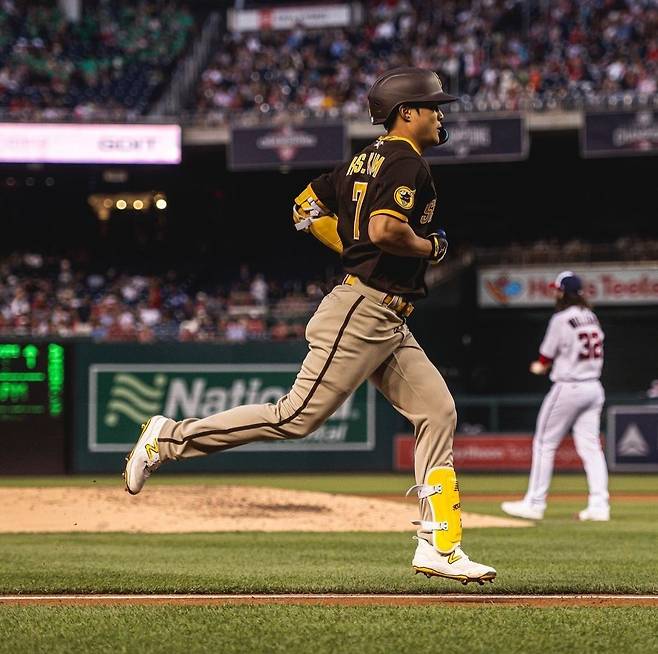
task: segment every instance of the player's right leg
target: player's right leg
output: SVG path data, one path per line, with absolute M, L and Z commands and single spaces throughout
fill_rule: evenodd
M 158 463 L 201 456 L 255 441 L 303 438 L 317 429 L 381 363 L 400 342 L 400 334 L 395 331 L 401 320 L 386 307 L 366 298 L 347 285 L 339 285 L 325 298 L 307 326 L 306 334 L 310 349 L 290 391 L 275 403 L 239 406 L 204 418 L 192 418 L 176 421 L 166 418 L 151 429 L 157 440 Z M 144 462 L 140 468 L 134 453 L 129 459 L 126 474 L 127 491 L 138 493 L 150 471 Z M 134 451 L 141 452 L 142 434 Z
M 580 413 L 573 426 L 573 436 L 576 449 L 583 462 L 588 484 L 589 494 L 587 507 L 578 514 L 580 520 L 606 521 L 610 520 L 610 514 L 607 465 L 600 441 L 600 417 L 604 399 L 603 388 L 599 382 L 581 383 L 583 394 L 587 396 L 587 407 Z
M 406 327 L 402 331 L 405 337 L 400 345 L 372 376 L 371 380 L 398 411 L 413 423 L 416 438 L 415 465 L 416 485 L 411 489 L 418 493 L 421 519 L 417 522 L 417 545 L 412 564 L 417 573 L 454 579 L 463 583 L 493 581 L 496 575 L 495 568 L 471 561 L 461 548 L 462 529 L 459 490 L 452 462 L 452 450 L 456 413 L 453 399 L 442 377 Z
M 571 402 L 569 383 L 555 383 L 544 399 L 539 412 L 533 441 L 532 460 L 527 492 L 522 501 L 502 502 L 501 509 L 510 515 L 527 519 L 542 520 L 545 511 L 548 491 L 552 477 L 556 450 L 564 436 L 570 428 L 577 413 L 578 404 Z

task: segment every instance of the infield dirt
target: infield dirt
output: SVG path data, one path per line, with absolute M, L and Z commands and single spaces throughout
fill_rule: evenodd
M 145 489 L 139 496 L 129 496 L 118 483 L 116 487 L 96 487 L 0 488 L 0 504 L 3 508 L 3 519 L 0 523 L 0 533 L 48 532 L 105 532 L 164 533 L 240 531 L 302 531 L 313 532 L 350 531 L 380 532 L 414 531 L 411 521 L 417 518 L 415 502 L 401 502 L 388 499 L 259 487 L 202 485 L 194 486 L 155 486 Z M 532 522 L 464 512 L 463 517 L 464 528 L 532 526 Z

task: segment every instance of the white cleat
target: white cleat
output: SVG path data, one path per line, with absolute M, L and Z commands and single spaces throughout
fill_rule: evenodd
M 142 489 L 148 477 L 159 467 L 160 463 L 158 440 L 159 433 L 167 420 L 165 416 L 157 415 L 152 417 L 142 426 L 142 430 L 136 444 L 126 459 L 126 466 L 123 474 L 126 491 L 133 495 L 138 494 Z
M 588 507 L 578 513 L 578 519 L 581 521 L 610 521 L 610 508 L 592 508 Z
M 424 573 L 427 577 L 436 576 L 460 581 L 465 585 L 471 582 L 476 582 L 482 585 L 486 581 L 493 582 L 497 572 L 494 568 L 471 561 L 459 545 L 450 555 L 442 555 L 435 548 L 422 538 L 417 538 L 418 544 L 413 558 L 412 565 L 416 573 Z
M 510 501 L 501 503 L 501 509 L 509 515 L 516 517 L 532 520 L 542 520 L 544 515 L 544 510 L 532 506 L 524 501 Z

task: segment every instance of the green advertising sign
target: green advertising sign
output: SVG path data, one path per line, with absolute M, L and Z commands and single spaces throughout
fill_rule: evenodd
M 89 366 L 89 406 L 88 447 L 91 452 L 127 452 L 134 443 L 142 422 L 153 414 L 162 414 L 177 420 L 192 417 L 203 417 L 245 404 L 274 403 L 288 392 L 295 379 L 299 366 L 288 364 L 97 364 Z M 239 451 L 338 451 L 371 450 L 375 448 L 375 395 L 373 386 L 366 382 L 317 430 L 304 439 L 298 440 L 251 443 L 242 447 Z

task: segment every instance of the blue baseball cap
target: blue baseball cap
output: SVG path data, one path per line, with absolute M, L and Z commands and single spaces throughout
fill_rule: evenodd
M 564 271 L 559 273 L 553 285 L 555 288 L 559 289 L 568 294 L 577 294 L 582 293 L 582 289 L 583 287 L 581 278 L 576 275 L 571 271 Z

